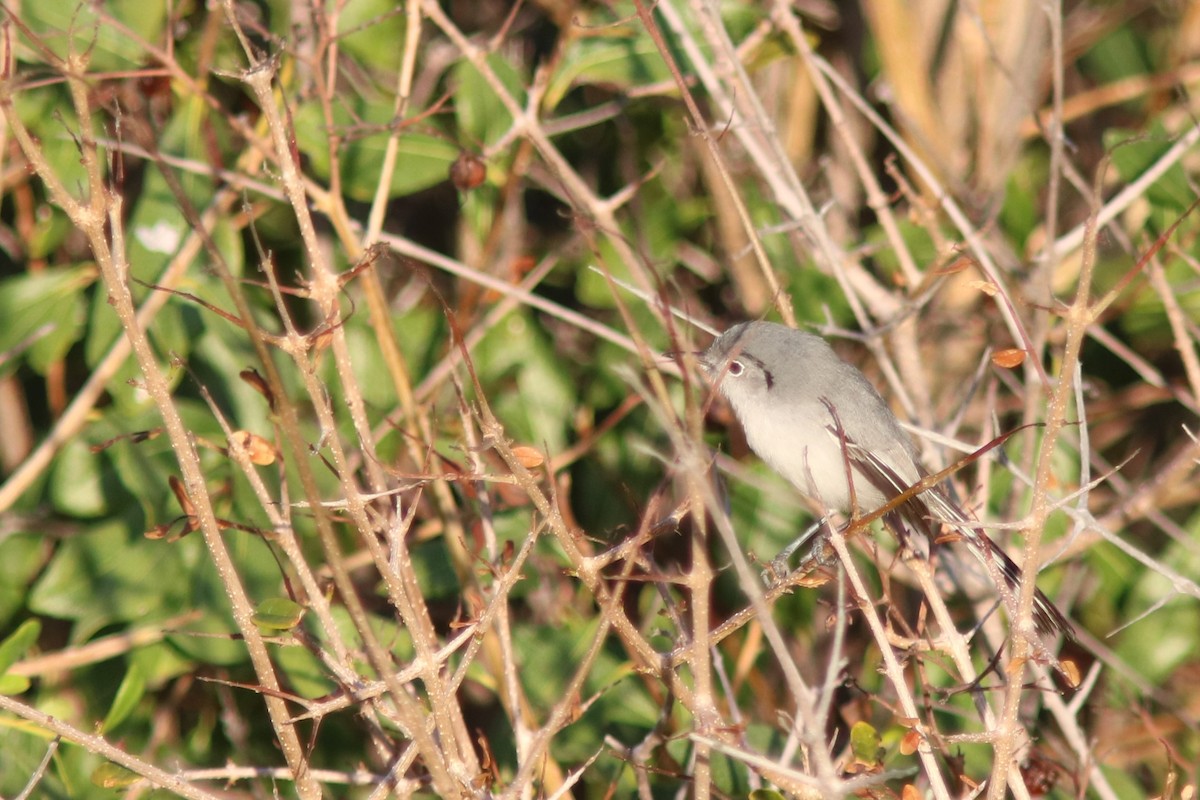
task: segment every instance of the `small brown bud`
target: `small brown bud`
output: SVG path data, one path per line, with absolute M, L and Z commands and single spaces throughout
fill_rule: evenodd
M 535 448 L 523 445 L 519 445 L 512 448 L 513 454 L 521 465 L 527 469 L 533 469 L 542 465 L 545 460 L 543 454 Z
M 1021 365 L 1025 360 L 1028 354 L 1025 350 L 1017 348 L 1007 348 L 995 352 L 992 357 L 992 362 L 999 367 L 1007 369 L 1011 369 Z
M 485 181 L 487 172 L 486 165 L 480 157 L 464 150 L 449 167 L 449 178 L 456 188 L 461 191 L 468 191 L 478 187 Z
M 276 459 L 276 453 L 274 447 L 264 438 L 251 432 L 238 430 L 231 435 L 231 444 L 235 440 L 246 453 L 251 463 L 260 466 L 272 465 Z

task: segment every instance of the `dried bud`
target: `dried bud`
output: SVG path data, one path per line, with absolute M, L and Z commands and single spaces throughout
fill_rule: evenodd
M 971 288 L 977 289 L 990 297 L 994 296 L 998 293 L 998 289 L 996 285 L 990 281 L 982 280 L 971 281 L 970 284 Z
M 1074 689 L 1079 687 L 1082 677 L 1078 665 L 1073 661 L 1069 659 L 1064 659 L 1060 661 L 1061 674 L 1067 682 L 1070 688 Z
M 527 469 L 533 469 L 542 465 L 545 460 L 543 455 L 539 450 L 528 446 L 520 445 L 512 448 L 513 454 L 521 465 Z
M 250 367 L 241 371 L 239 375 L 241 379 L 265 397 L 272 412 L 275 407 L 275 397 L 266 380 L 255 370 Z
M 459 191 L 469 191 L 481 185 L 486 178 L 486 165 L 480 157 L 464 150 L 451 165 L 449 171 L 449 179 Z
M 251 463 L 260 466 L 272 465 L 276 459 L 276 452 L 272 445 L 264 438 L 251 432 L 238 430 L 230 436 L 230 444 L 237 443 L 247 455 Z
M 992 357 L 992 361 L 996 366 L 1007 369 L 1011 369 L 1021 365 L 1025 360 L 1028 354 L 1025 350 L 1017 348 L 1008 348 L 994 352 Z

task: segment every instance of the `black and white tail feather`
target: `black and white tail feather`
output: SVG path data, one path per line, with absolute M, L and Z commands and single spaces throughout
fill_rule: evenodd
M 942 523 L 951 526 L 971 553 L 980 561 L 1009 607 L 1015 613 L 1014 593 L 1018 591 L 1023 577 L 1022 570 L 946 492 L 942 486 L 934 486 L 910 498 L 885 518 L 903 539 L 906 535 L 906 527 L 920 534 L 932 549 L 937 540 L 936 531 Z M 857 445 L 831 425 L 829 431 L 842 444 L 849 465 L 886 496 L 894 498 L 909 490 L 909 484 L 900 478 L 893 469 L 872 453 Z M 1058 633 L 1074 639 L 1073 626 L 1052 601 L 1036 588 L 1033 610 L 1034 622 L 1039 632 L 1049 637 Z M 902 542 L 908 547 L 916 543 Z

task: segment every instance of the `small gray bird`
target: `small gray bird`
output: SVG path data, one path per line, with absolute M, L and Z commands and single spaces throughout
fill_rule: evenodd
M 731 404 L 752 450 L 809 498 L 830 511 L 869 513 L 880 508 L 927 475 L 920 465 L 916 448 L 876 389 L 857 368 L 839 358 L 823 338 L 770 322 L 740 323 L 721 334 L 698 359 Z M 950 524 L 991 575 L 999 574 L 1012 592 L 1021 580 L 1021 570 L 954 501 L 940 484 L 910 499 L 884 519 L 905 545 L 926 556 L 942 523 Z M 1038 590 L 1034 608 L 1035 624 L 1045 635 L 1060 632 L 1073 638 L 1072 626 L 1052 602 Z M 848 472 L 854 487 L 852 503 Z

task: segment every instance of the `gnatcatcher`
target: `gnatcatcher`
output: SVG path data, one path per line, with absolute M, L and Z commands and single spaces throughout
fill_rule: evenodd
M 752 450 L 808 497 L 827 510 L 868 513 L 880 508 L 927 475 L 920 465 L 916 448 L 874 386 L 857 368 L 838 357 L 822 337 L 770 322 L 747 322 L 726 330 L 699 357 L 699 362 L 731 404 Z M 924 490 L 884 518 L 906 546 L 927 557 L 941 524 L 950 524 L 992 577 L 999 575 L 1007 586 L 998 586 L 1002 595 L 1010 599 L 1022 576 L 1021 570 L 952 499 L 946 488 L 940 485 Z M 1072 638 L 1072 626 L 1052 602 L 1038 590 L 1034 607 L 1035 624 L 1044 635 L 1058 631 Z M 847 476 L 853 478 L 853 501 Z

